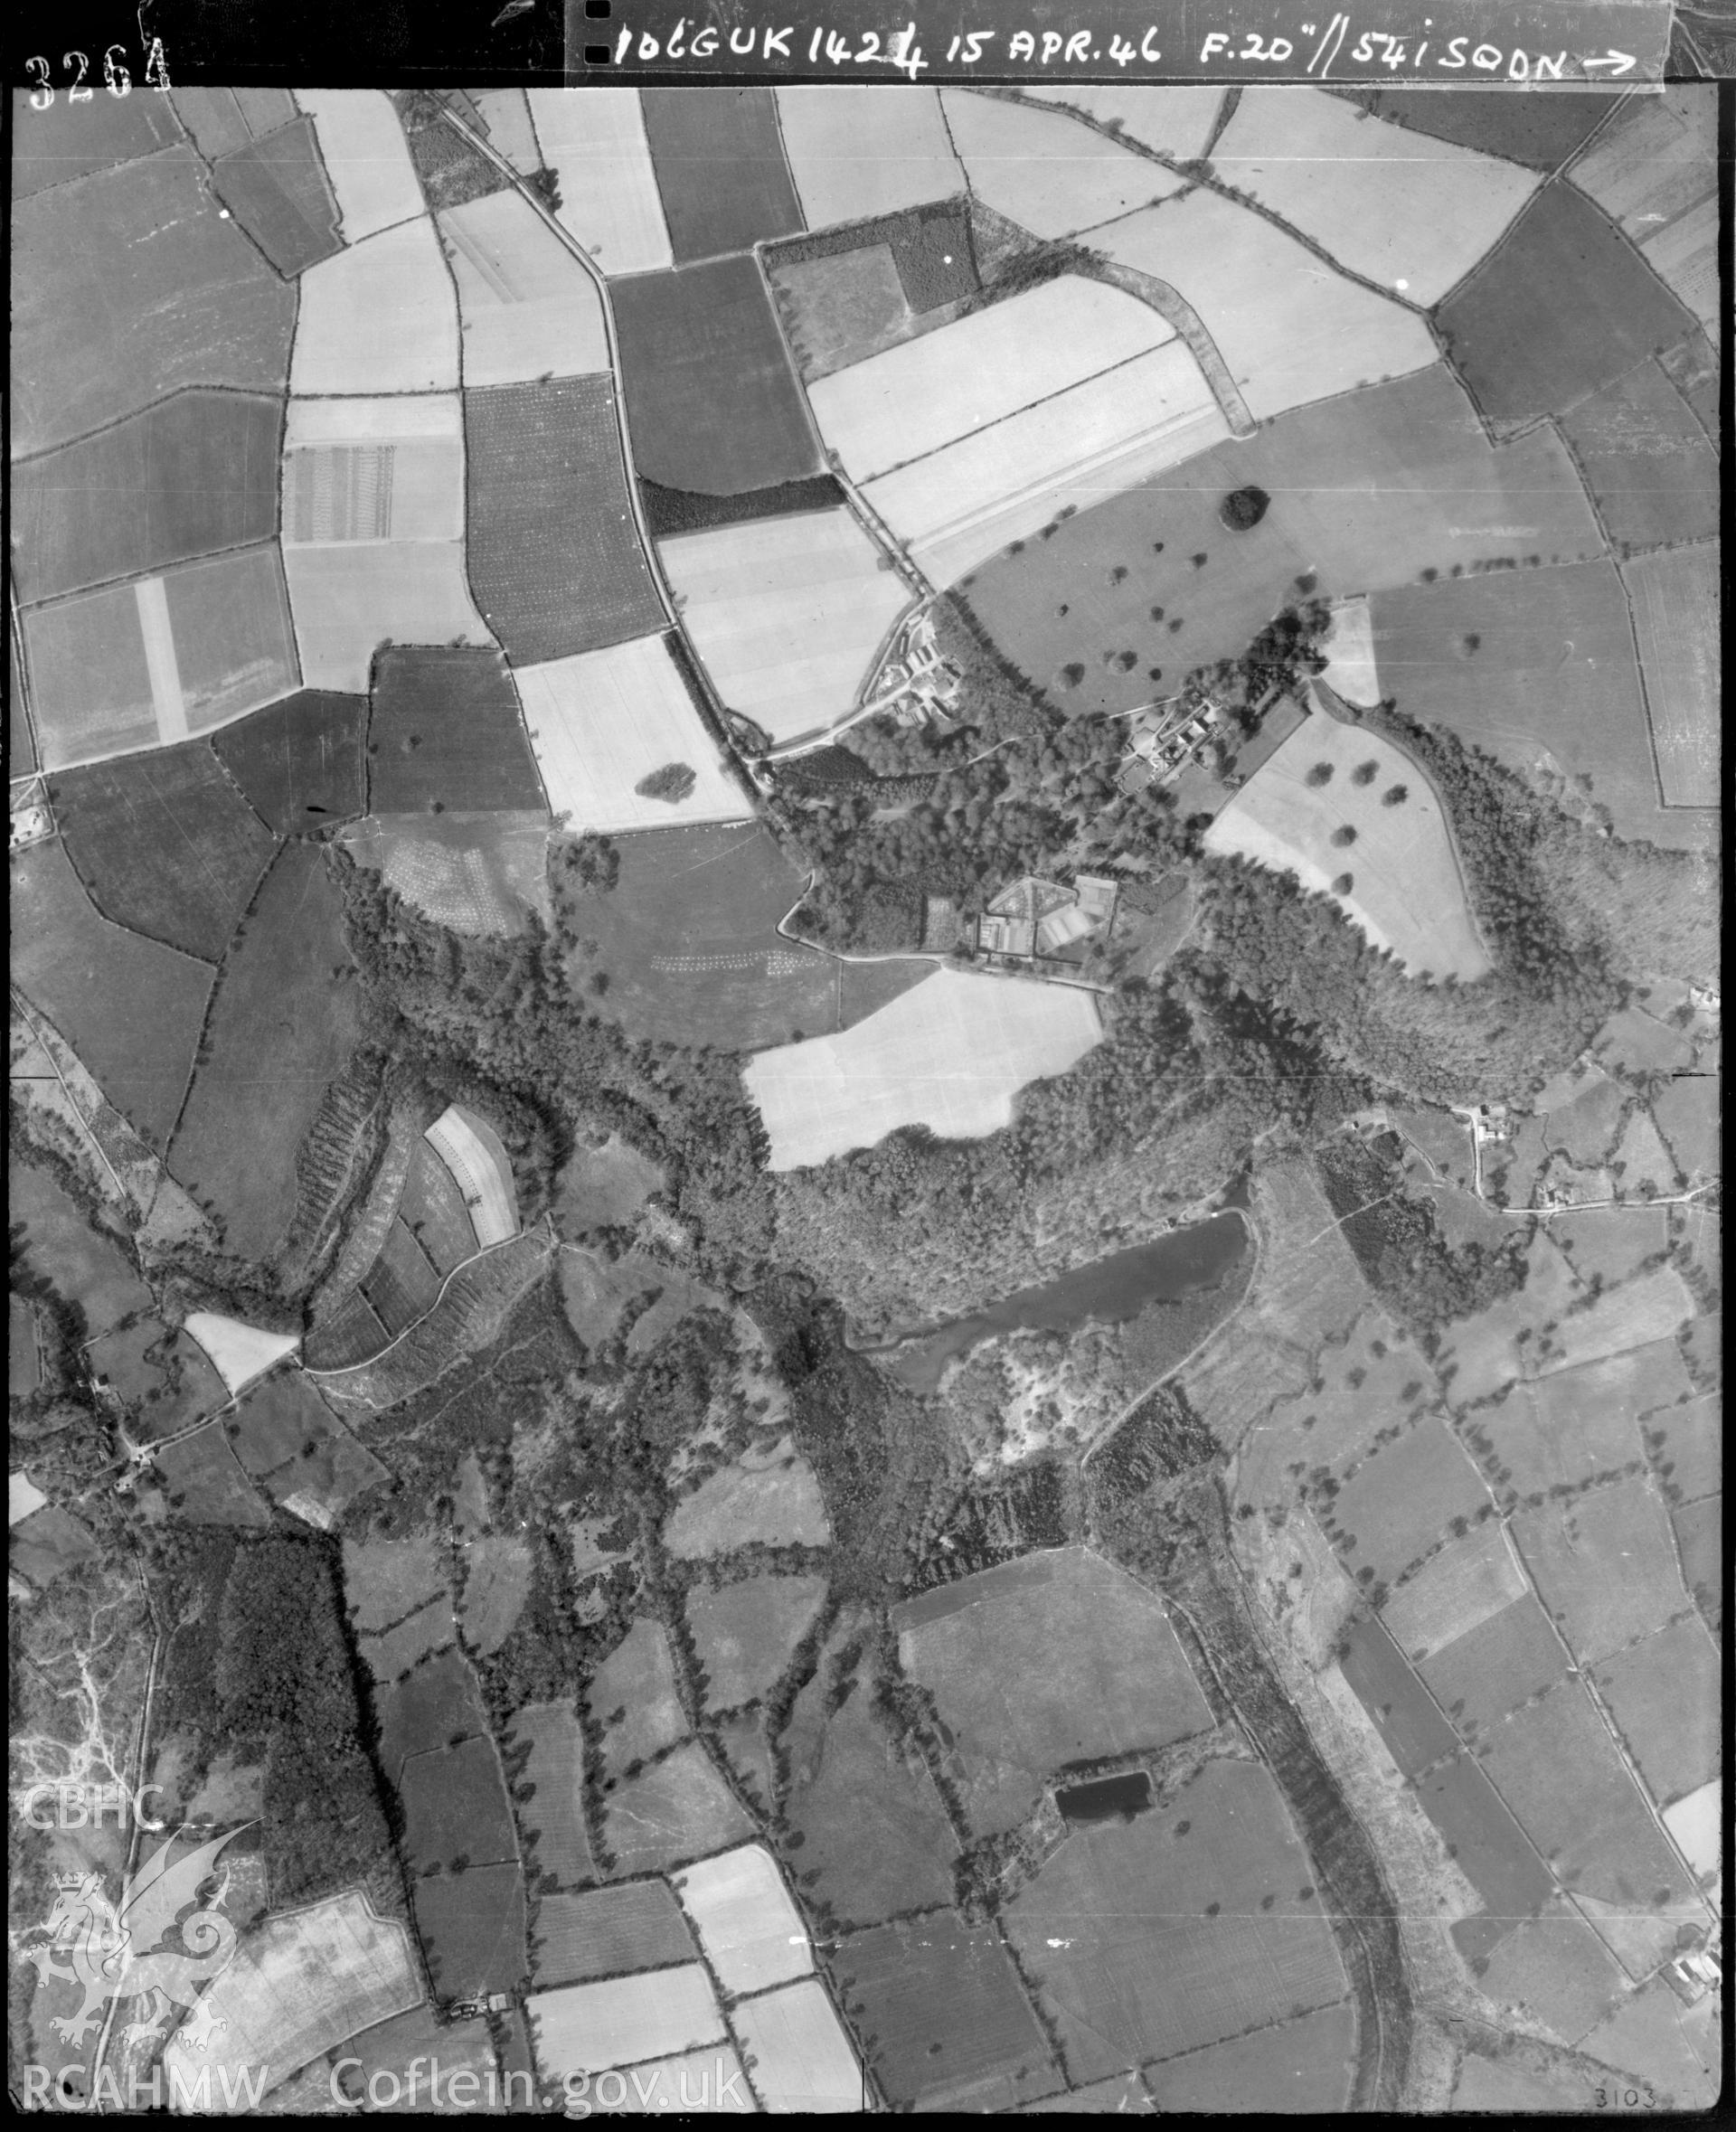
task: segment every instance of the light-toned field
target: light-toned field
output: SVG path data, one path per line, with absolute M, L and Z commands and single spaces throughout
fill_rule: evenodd
M 300 1346 L 298 1335 L 273 1333 L 212 1312 L 194 1312 L 185 1321 L 186 1330 L 205 1352 L 231 1392 L 238 1392 Z
M 1686 1608 L 1667 1512 L 1649 1480 L 1637 1476 L 1595 1491 L 1575 1501 L 1530 1509 L 1514 1519 L 1513 1533 L 1542 1598 L 1581 1663 L 1599 1661 L 1654 1632 Z
M 509 1160 L 496 1136 L 480 1120 L 452 1104 L 428 1127 L 425 1137 L 457 1184 L 473 1224 L 478 1244 L 485 1250 L 518 1233 L 519 1225 Z
M 445 1589 L 445 1572 L 432 1535 L 419 1535 L 406 1540 L 368 1539 L 344 1542 L 344 1575 L 346 1600 L 355 1629 L 362 1634 L 374 1633 L 410 1614 Z
M 961 87 L 941 90 L 942 108 L 975 198 L 1043 240 L 1067 237 L 1166 197 L 1185 184 L 1184 178 L 1145 156 L 1137 156 L 1068 116 L 981 95 Z
M 297 90 L 295 100 L 313 120 L 320 154 L 340 209 L 342 235 L 348 245 L 424 213 L 424 203 L 401 124 L 388 95 L 378 90 Z
M 1102 1028 L 1094 996 L 1078 988 L 1032 984 L 943 968 L 846 1032 L 757 1053 L 743 1071 L 744 1083 L 760 1109 L 772 1146 L 769 1167 L 777 1172 L 822 1162 L 854 1147 L 872 1146 L 902 1126 L 922 1125 L 940 1137 L 984 1137 L 1012 1122 L 1015 1094 L 1032 1080 L 1063 1074 L 1102 1039 Z
M 1716 542 L 1628 561 L 1618 566 L 1634 613 L 1640 664 L 1663 797 L 1668 806 L 1712 807 L 1719 804 L 1721 759 L 1720 549 Z
M 816 1576 L 782 1577 L 757 1576 L 712 1590 L 695 1585 L 688 1593 L 687 1610 L 698 1659 L 707 1676 L 706 1703 L 712 1709 L 732 1709 L 767 1693 L 783 1674 L 795 1646 L 817 1613 L 826 1590 L 826 1579 Z
M 1526 1580 L 1514 1559 L 1501 1525 L 1495 1522 L 1445 1550 L 1390 1598 L 1382 1615 L 1392 1637 L 1413 1662 L 1427 1658 L 1505 1608 L 1527 1590 Z
M 809 399 L 826 446 L 838 452 L 851 476 L 860 482 L 929 453 L 1175 339 L 1175 330 L 1161 316 L 1124 291 L 1069 274 L 839 371 L 810 386 Z
M 1459 2070 L 1448 2108 L 1453 2111 L 1491 2116 L 1532 2113 L 1562 2114 L 1571 2110 L 1588 2110 L 1593 2107 L 1586 2082 L 1566 2072 L 1558 2084 L 1518 2065 L 1502 2063 L 1475 2053 L 1467 2055 Z
M 676 1504 L 665 1527 L 665 1545 L 678 1558 L 692 1559 L 726 1553 L 750 1544 L 824 1546 L 831 1539 L 820 1488 L 812 1470 L 785 1436 L 766 1453 L 746 1452 L 735 1464 L 720 1470 Z
M 558 218 L 610 276 L 669 268 L 672 253 L 636 90 L 543 88 L 526 90 L 543 163 L 557 174 L 562 203 Z
M 300 277 L 300 299 L 290 372 L 292 394 L 363 394 L 455 390 L 459 382 L 459 342 L 456 296 L 429 219 L 424 217 L 395 226 L 309 269 Z
M 403 1925 L 376 1916 L 363 1892 L 353 1891 L 300 1910 L 269 1918 L 257 1933 L 243 1940 L 231 1967 L 212 1984 L 203 2004 L 217 2023 L 203 2054 L 177 2043 L 170 2054 L 186 2075 L 209 2065 L 220 2078 L 224 2068 L 264 2068 L 267 2090 L 343 2040 L 417 2004 L 424 1992 Z
M 1345 703 L 1354 706 L 1372 707 L 1382 700 L 1373 644 L 1372 615 L 1366 597 L 1358 597 L 1335 604 L 1329 632 L 1320 647 L 1329 662 L 1318 678 Z
M 595 1981 L 532 1995 L 526 2002 L 538 2060 L 547 2075 L 557 2080 L 581 2070 L 599 2071 L 724 2041 L 727 2033 L 705 1970 L 695 1963 L 634 1976 Z
M 911 551 L 913 559 L 935 585 L 945 587 L 1004 548 L 1037 533 L 1064 512 L 1081 512 L 1226 440 L 1229 427 L 1191 350 L 1176 340 L 864 486 L 864 496 Z
M 1643 255 L 1701 322 L 1716 343 L 1722 332 L 1722 312 L 1717 259 L 1719 210 L 1716 195 L 1704 198 L 1642 245 Z
M 491 145 L 522 174 L 529 175 L 541 166 L 542 158 L 524 90 L 518 89 L 467 91 L 486 129 Z
M 506 190 L 467 203 L 440 214 L 437 223 L 458 285 L 465 383 L 476 387 L 603 372 L 610 367 L 601 300 L 593 280 L 525 198 Z
M 1539 1374 L 1568 1369 L 1669 1337 L 1694 1311 L 1694 1298 L 1673 1266 L 1658 1268 L 1602 1296 L 1587 1310 L 1561 1320 L 1549 1337 L 1547 1366 Z
M 1721 1779 L 1712 1779 L 1667 1808 L 1663 1816 L 1669 1832 L 1697 1874 L 1703 1875 L 1718 1873 L 1722 1859 L 1722 1788 Z
M 847 2038 L 821 1983 L 809 1977 L 746 2002 L 734 2009 L 731 2022 L 749 2061 L 750 2080 L 766 2109 L 774 2114 L 857 2112 L 868 2107 L 863 2077 Z
M 467 1543 L 467 1573 L 463 1599 L 463 1620 L 467 1640 L 486 1655 L 497 1651 L 516 1622 L 531 1588 L 532 1559 L 529 1542 L 516 1533 L 476 1537 Z
M 622 1874 L 660 1871 L 752 1837 L 755 1832 L 750 1821 L 697 1741 L 681 1747 L 637 1779 L 623 1783 L 608 1797 L 606 1820 L 607 1840 Z
M 1715 87 L 1708 83 L 1683 82 L 1668 85 L 1660 94 L 1634 98 L 1568 171 L 1572 183 L 1597 201 L 1637 243 L 1644 243 L 1698 203 L 1715 193 L 1717 160 L 1717 101 Z
M 517 671 L 530 736 L 552 807 L 574 832 L 662 827 L 683 822 L 742 820 L 752 812 L 749 801 L 725 772 L 661 637 L 648 637 Z M 638 794 L 634 788 L 649 774 L 671 763 L 686 764 L 695 774 L 694 787 L 685 798 L 671 801 Z
M 648 1617 L 638 1618 L 625 1638 L 596 1671 L 585 1693 L 592 1718 L 604 1728 L 602 1755 L 610 1772 L 618 1774 L 630 1762 L 639 1761 L 683 1738 L 688 1730 L 679 1698 L 666 1634 L 660 1623 Z
M 449 1595 L 443 1591 L 405 1619 L 381 1634 L 358 1636 L 358 1650 L 374 1681 L 382 1686 L 394 1683 L 434 1652 L 450 1646 L 457 1639 L 457 1625 Z
M 1330 895 L 1374 947 L 1392 952 L 1410 974 L 1474 982 L 1492 967 L 1471 914 L 1445 813 L 1423 774 L 1398 747 L 1357 727 L 1315 714 L 1283 742 L 1221 812 L 1203 835 L 1206 852 L 1238 855 L 1295 876 L 1307 891 Z M 1401 804 L 1388 805 L 1385 795 L 1401 787 L 1405 796 Z M 1320 764 L 1330 766 L 1329 779 L 1310 782 Z M 1354 885 L 1341 891 L 1333 886 L 1347 873 Z
M 778 742 L 826 727 L 852 709 L 873 655 L 909 598 L 903 584 L 847 510 L 840 508 L 704 531 L 661 543 L 659 553 L 688 633 L 726 706 L 749 717 Z
M 811 1972 L 814 1962 L 807 1934 L 770 1854 L 760 1844 L 749 1844 L 691 1867 L 674 1877 L 676 1890 L 699 1937 L 701 1948 L 727 1993 L 752 1993 Z
M 281 535 L 287 546 L 371 541 L 458 542 L 466 532 L 464 443 L 459 395 L 456 393 L 348 399 L 300 399 L 290 401 L 285 441 Z
M 1316 241 L 1341 265 L 1427 306 L 1439 299 L 1485 256 L 1542 182 L 1540 175 L 1369 116 L 1352 103 L 1310 87 L 1249 85 L 1212 154 L 1212 166 L 1228 184 L 1258 199 L 1292 227 Z
M 962 193 L 966 184 L 941 116 L 937 90 L 927 85 L 871 86 L 816 84 L 777 88 L 775 94 L 785 149 L 807 225 L 811 231 L 876 217 Z
M 1214 86 L 1120 86 L 1111 83 L 1071 83 L 1031 87 L 1022 92 L 1034 99 L 1087 114 L 1102 125 L 1178 161 L 1193 160 L 1203 153 L 1223 100 L 1224 90 Z
M 1198 313 L 1255 418 L 1264 419 L 1297 405 L 1426 367 L 1439 357 L 1426 321 L 1398 305 L 1327 272 L 1316 256 L 1262 218 L 1209 191 L 1197 190 L 1095 232 L 1094 244 L 1118 261 L 1169 281 Z
M 474 603 L 465 570 L 463 542 L 455 541 L 289 547 L 284 557 L 284 569 L 306 686 L 358 693 L 367 691 L 374 651 L 387 639 L 399 644 L 493 646 L 494 640 Z
M 1345 2108 L 1354 2066 L 1357 2023 L 1354 2004 L 1346 2001 L 1240 2037 L 1166 2060 L 1146 2070 L 1146 2080 L 1158 2110 L 1169 2114 L 1335 2114 Z

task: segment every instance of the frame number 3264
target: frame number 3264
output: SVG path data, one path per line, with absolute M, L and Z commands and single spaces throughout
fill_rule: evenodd
M 37 55 L 24 61 L 24 70 L 30 80 L 29 101 L 31 109 L 43 112 L 55 103 L 57 92 L 48 59 Z M 90 62 L 86 52 L 73 51 L 63 53 L 61 63 L 70 78 L 65 91 L 69 106 L 93 101 L 97 90 L 88 81 Z M 102 54 L 101 68 L 106 92 L 118 98 L 128 96 L 134 85 L 124 46 L 113 43 Z M 147 49 L 141 80 L 143 84 L 162 91 L 171 87 L 162 40 L 153 38 Z

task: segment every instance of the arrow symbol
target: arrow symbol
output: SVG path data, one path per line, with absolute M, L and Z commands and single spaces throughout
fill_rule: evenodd
M 1607 67 L 1611 70 L 1612 77 L 1618 77 L 1632 70 L 1637 62 L 1634 56 L 1611 50 L 1607 56 L 1599 58 L 1587 58 L 1582 61 L 1583 69 L 1588 71 Z

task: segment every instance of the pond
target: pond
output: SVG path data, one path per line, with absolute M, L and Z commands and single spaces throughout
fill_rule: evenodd
M 1141 1769 L 1081 1783 L 1056 1790 L 1056 1803 L 1070 1827 L 1116 1820 L 1128 1820 L 1151 1806 L 1151 1786 L 1148 1775 Z
M 1028 1328 L 1070 1333 L 1089 1321 L 1119 1323 L 1134 1318 L 1154 1302 L 1173 1302 L 1192 1292 L 1216 1287 L 1241 1260 L 1250 1235 L 1239 1212 L 1231 1210 L 1170 1232 L 1154 1242 L 1115 1252 L 1056 1278 L 1017 1291 L 978 1312 L 865 1351 L 885 1358 L 896 1377 L 911 1390 L 924 1394 L 936 1391 L 947 1364 L 992 1335 Z

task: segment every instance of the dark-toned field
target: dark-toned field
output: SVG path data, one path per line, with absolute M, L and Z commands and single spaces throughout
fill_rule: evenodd
M 417 1666 L 408 1679 L 373 1692 L 380 1732 L 379 1761 L 388 1779 L 395 1785 L 408 1757 L 446 1747 L 455 1739 L 487 1734 L 488 1721 L 474 1675 L 459 1651 L 449 1649 Z
M 193 148 L 182 145 L 107 173 L 56 186 L 20 203 L 14 214 L 12 438 L 14 451 L 33 454 L 117 420 L 187 384 L 282 391 L 287 375 L 296 297 L 234 225 L 221 219 Z
M 1564 1677 L 1571 1661 L 1536 1598 L 1525 1593 L 1420 1663 L 1420 1673 L 1436 1699 L 1467 1734 L 1495 1725 L 1505 1713 Z
M 665 620 L 637 533 L 626 488 L 612 381 L 603 375 L 489 387 L 465 393 L 467 565 L 470 581 L 482 612 L 514 665 L 546 662 L 651 633 Z
M 237 1456 L 244 1468 L 280 1504 L 292 1499 L 320 1505 L 329 1516 L 337 1517 L 351 1501 L 386 1476 L 386 1468 L 329 1414 L 306 1374 L 292 1371 L 271 1378 L 246 1395 L 231 1427 Z
M 412 1901 L 416 1925 L 437 1995 L 443 2000 L 467 1999 L 516 1988 L 525 1975 L 525 1904 L 521 1870 L 515 1863 L 490 1864 L 420 1879 L 412 1883 Z
M 393 646 L 378 655 L 373 668 L 369 748 L 372 809 L 380 814 L 540 809 L 545 805 L 511 675 L 499 654 L 481 649 Z
M 678 1965 L 697 1959 L 694 1944 L 677 1901 L 664 1881 L 656 1880 L 579 1893 L 543 1895 L 539 1902 L 533 1932 L 533 1967 L 538 1986 L 551 1986 Z
M 1378 1620 L 1372 1618 L 1358 1619 L 1346 1635 L 1340 1669 L 1376 1726 L 1396 1765 L 1411 1778 L 1453 1751 L 1457 1742 L 1451 1727 Z
M 1497 1943 L 1521 1918 L 1538 1912 L 1554 1893 L 1552 1877 L 1512 1813 L 1472 1754 L 1463 1750 L 1417 1780 L 1417 1799 L 1447 1845 L 1448 1853 L 1483 1900 L 1485 1914 L 1464 1920 L 1453 1930 L 1456 1942 L 1467 1952 Z
M 894 2108 L 995 2111 L 1052 2093 L 1062 2084 L 1011 1961 L 991 1926 L 968 1924 L 955 1912 L 945 1910 L 846 1938 L 831 1951 L 829 1964 L 843 2005 L 868 2042 L 873 2067 Z
M 43 110 L 33 109 L 30 98 L 21 91 L 13 96 L 12 190 L 14 200 L 22 200 L 52 186 L 146 156 L 184 138 L 168 97 L 146 91 L 118 98 L 101 93 L 75 104 L 58 93 Z
M 637 473 L 668 487 L 724 495 L 751 491 L 820 472 L 819 456 L 757 263 L 751 257 L 735 257 L 685 269 L 625 278 L 612 290 Z
M 567 1889 L 597 1877 L 584 1820 L 582 1795 L 584 1755 L 582 1738 L 574 1709 L 565 1701 L 525 1705 L 514 1713 L 503 1735 L 519 1817 L 526 1867 L 534 1883 L 550 1882 Z
M 1556 171 L 1612 112 L 1615 99 L 1600 94 L 1567 92 L 1514 97 L 1500 89 L 1479 89 L 1456 83 L 1450 96 L 1404 88 L 1334 90 L 1379 118 L 1434 137 L 1543 171 Z
M 1659 1806 L 1670 1805 L 1717 1776 L 1720 1764 L 1721 1668 L 1719 1649 L 1702 1621 L 1691 1617 L 1593 1669 L 1598 1688 L 1646 1784 Z
M 183 126 L 203 156 L 212 161 L 290 122 L 297 113 L 291 93 L 279 90 L 222 90 L 196 88 L 175 90 L 169 98 Z
M 151 1293 L 136 1273 L 128 1249 L 121 1238 L 98 1230 L 52 1176 L 43 1169 L 15 1161 L 8 1165 L 9 1227 L 17 1238 L 21 1259 L 32 1273 L 48 1281 L 63 1301 L 78 1304 L 83 1314 L 87 1336 L 95 1337 L 135 1313 L 151 1307 Z
M 208 1055 L 199 1068 L 175 1141 L 173 1167 L 189 1189 L 214 1203 L 230 1249 L 244 1257 L 264 1260 L 282 1241 L 297 1206 L 297 1155 L 330 1083 L 342 1070 L 354 1039 L 357 1014 L 344 937 L 342 901 L 319 846 L 297 843 L 284 846 L 224 964 L 206 1035 Z
M 1719 526 L 1719 461 L 1701 424 L 1656 361 L 1648 359 L 1574 409 L 1561 424 L 1612 540 L 1638 548 L 1708 538 Z
M 459 1191 L 450 1173 L 424 1138 L 414 1150 L 399 1207 L 399 1222 L 413 1235 L 441 1277 L 477 1251 L 476 1233 Z
M 283 412 L 281 401 L 250 393 L 189 390 L 96 435 L 12 467 L 13 556 L 21 599 L 37 600 L 272 536 L 277 529 L 277 491 Z
M 722 825 L 627 834 L 616 840 L 620 875 L 613 891 L 581 890 L 560 898 L 570 938 L 578 942 L 568 966 L 575 980 L 594 989 L 599 973 L 606 979 L 600 1009 L 635 1035 L 745 1051 L 835 1028 L 837 965 L 819 953 L 780 937 L 775 927 L 800 898 L 804 882 L 767 830 L 756 825 Z
M 212 183 L 217 195 L 280 275 L 291 277 L 343 250 L 337 208 L 319 153 L 312 118 L 300 116 L 286 126 L 223 156 L 213 167 Z
M 394 1221 L 373 1268 L 362 1285 L 363 1295 L 387 1331 L 395 1337 L 422 1317 L 437 1300 L 440 1285 L 439 1273 L 402 1222 Z
M 1435 317 L 1450 358 L 1487 416 L 1497 421 L 1565 411 L 1656 352 L 1680 343 L 1694 323 L 1688 312 L 1599 208 L 1564 179 L 1555 179 L 1537 192 L 1493 256 L 1440 305 Z
M 643 118 L 675 265 L 682 266 L 722 254 L 744 251 L 756 242 L 785 236 L 802 228 L 801 216 L 786 164 L 772 94 L 769 88 L 684 88 L 645 90 L 639 97 Z
M 108 1097 L 158 1153 L 165 1146 L 182 1107 L 213 976 L 209 966 L 109 924 L 94 910 L 61 843 L 49 842 L 16 854 L 12 864 L 12 979 L 52 1020 L 96 1077 Z
M 68 852 L 99 910 L 114 921 L 213 963 L 221 958 L 275 851 L 275 841 L 231 783 L 204 741 L 190 741 L 181 746 L 57 775 L 49 787 Z
M 514 1825 L 494 1744 L 488 1738 L 475 1738 L 406 1759 L 397 1782 L 406 1820 L 405 1841 L 416 1872 L 423 1875 L 435 1869 L 452 1871 L 459 1860 L 486 1865 L 516 1857 Z
M 258 712 L 212 736 L 215 752 L 258 814 L 279 835 L 307 834 L 362 814 L 366 809 L 365 740 L 368 712 L 366 697 L 305 690 Z

